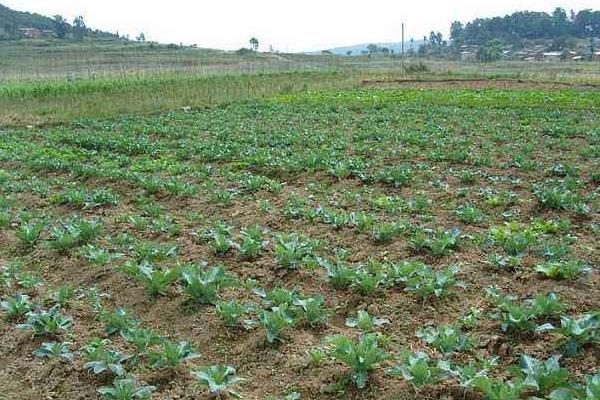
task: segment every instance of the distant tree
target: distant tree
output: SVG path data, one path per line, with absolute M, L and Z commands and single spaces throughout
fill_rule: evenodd
M 87 29 L 85 21 L 83 16 L 79 16 L 74 19 L 73 23 L 74 33 L 75 39 L 79 40 L 83 40 L 84 37 Z
M 429 40 L 429 44 L 432 46 L 438 46 L 442 45 L 443 41 L 443 36 L 441 32 L 437 32 L 431 31 L 433 32 L 430 32 Z
M 62 15 L 56 15 L 53 17 L 54 21 L 54 29 L 55 33 L 59 39 L 63 39 L 66 37 L 67 31 L 67 27 L 68 25 L 66 19 L 61 16 Z
M 346 50 L 346 56 L 350 56 L 354 53 L 353 52 L 352 50 L 348 50 L 347 52 Z
M 461 43 L 462 41 L 462 37 L 464 30 L 464 25 L 459 21 L 455 21 L 451 23 L 450 34 L 450 38 L 453 43 L 457 45 Z
M 11 22 L 6 22 L 4 26 L 2 27 L 4 31 L 5 31 L 9 38 L 15 38 L 19 35 L 19 31 L 17 25 Z
M 146 41 L 146 37 L 144 33 L 142 32 L 137 36 L 136 40 L 139 42 L 144 42 Z
M 552 20 L 554 35 L 559 36 L 563 36 L 569 33 L 571 24 L 568 18 L 567 13 L 563 8 L 556 8 L 552 15 Z
M 503 46 L 502 40 L 494 39 L 485 44 L 484 46 L 480 47 L 477 53 L 477 57 L 480 61 L 485 62 L 491 62 L 499 60 L 502 56 Z
M 256 37 L 252 37 L 249 41 L 250 46 L 254 51 L 258 51 L 259 45 L 259 41 Z
M 321 53 L 323 55 L 333 55 L 333 53 L 329 50 L 322 50 Z
M 367 52 L 368 50 L 369 55 L 372 55 L 378 52 L 379 51 L 379 47 L 377 45 L 373 44 L 369 44 L 367 47 Z

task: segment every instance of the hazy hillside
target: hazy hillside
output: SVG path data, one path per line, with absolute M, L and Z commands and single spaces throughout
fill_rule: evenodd
M 72 38 L 79 39 L 85 37 L 110 37 L 114 36 L 113 34 L 91 29 L 85 26 L 85 22 L 82 18 L 72 24 L 68 22 L 59 16 L 52 18 L 33 13 L 16 11 L 0 4 L 0 40 L 5 40 L 29 38 L 40 38 L 38 37 L 68 39 Z
M 383 43 L 365 43 L 353 45 L 338 47 L 327 50 L 338 55 L 347 55 L 350 51 L 352 55 L 359 55 L 365 52 L 368 52 L 368 45 L 373 44 L 380 48 L 386 48 L 395 53 L 401 53 L 402 42 L 385 42 Z M 412 46 L 414 49 L 416 51 L 422 42 L 421 40 L 415 40 L 411 43 L 409 39 L 405 43 L 405 50 L 408 51 Z

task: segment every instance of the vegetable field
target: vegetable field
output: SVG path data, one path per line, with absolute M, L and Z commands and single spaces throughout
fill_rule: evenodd
M 186 112 L 85 120 L 44 128 L 0 129 L 0 399 L 194 399 L 209 398 L 282 399 L 516 399 L 587 400 L 600 399 L 600 90 L 399 89 L 377 87 L 361 90 L 304 92 Z

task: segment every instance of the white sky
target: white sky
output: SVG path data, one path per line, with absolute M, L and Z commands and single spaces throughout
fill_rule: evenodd
M 600 8 L 600 0 L 418 0 L 414 1 L 384 0 L 184 0 L 0 0 L 3 5 L 22 11 L 35 12 L 46 15 L 61 14 L 71 21 L 76 15 L 83 15 L 89 27 L 130 35 L 133 39 L 140 31 L 145 33 L 148 39 L 166 43 L 195 43 L 202 47 L 236 49 L 246 45 L 249 38 L 254 35 L 260 40 L 261 48 L 266 49 L 270 44 L 280 51 L 307 51 L 368 42 L 399 42 L 401 35 L 400 25 L 403 20 L 407 25 L 406 37 L 421 38 L 431 30 L 442 31 L 446 37 L 451 20 L 460 20 L 465 22 L 477 17 L 498 16 L 518 10 L 551 11 L 558 6 L 568 9 Z

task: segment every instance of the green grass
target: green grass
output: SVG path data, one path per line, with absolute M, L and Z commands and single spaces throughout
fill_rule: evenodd
M 357 88 L 365 80 L 424 79 L 516 79 L 584 84 L 600 84 L 600 63 L 547 63 L 501 62 L 490 64 L 468 64 L 451 61 L 413 59 L 404 61 L 408 65 L 424 61 L 430 72 L 407 76 L 402 69 L 402 59 L 389 57 L 350 57 L 270 53 L 255 53 L 240 55 L 234 52 L 134 43 L 125 44 L 119 41 L 96 41 L 22 40 L 0 42 L 0 126 L 16 126 L 54 124 L 87 118 L 101 118 L 129 114 L 148 114 L 186 107 L 196 108 L 217 105 L 240 100 L 258 99 L 284 93 L 319 90 Z

